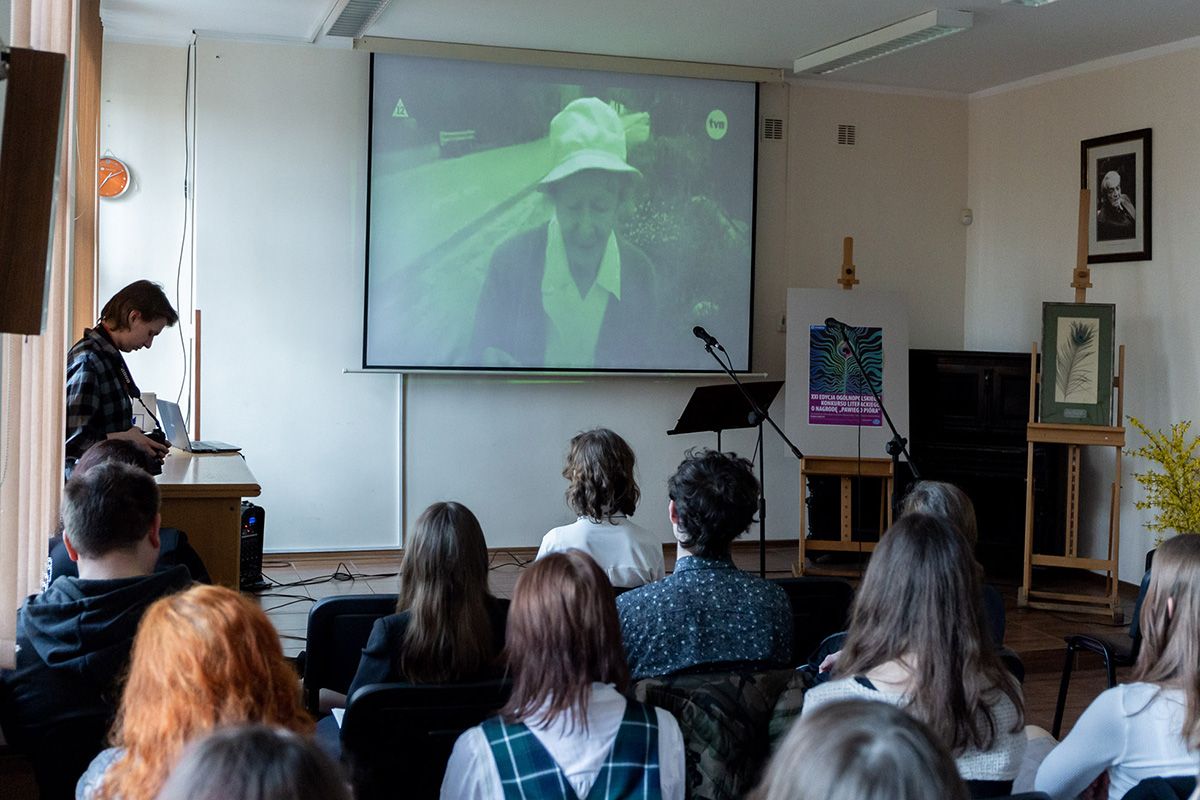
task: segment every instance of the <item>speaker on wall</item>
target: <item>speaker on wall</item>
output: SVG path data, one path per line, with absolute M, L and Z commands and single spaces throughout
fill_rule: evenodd
M 54 202 L 66 83 L 66 58 L 64 54 L 12 47 L 0 53 L 6 78 L 0 81 L 4 113 L 0 136 L 0 276 L 0 332 L 37 335 L 43 330 L 45 316 L 51 241 L 54 219 Z

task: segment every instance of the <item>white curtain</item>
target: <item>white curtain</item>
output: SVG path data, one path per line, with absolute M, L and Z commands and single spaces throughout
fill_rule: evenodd
M 46 558 L 47 541 L 55 526 L 61 493 L 64 452 L 64 393 L 69 301 L 67 289 L 70 270 L 73 210 L 71 176 L 75 174 L 75 98 L 74 61 L 77 6 L 75 0 L 12 0 L 12 46 L 65 53 L 69 56 L 68 90 L 58 173 L 47 320 L 42 336 L 0 335 L 0 547 L 0 666 L 11 666 L 14 654 L 16 611 L 26 596 L 37 591 Z

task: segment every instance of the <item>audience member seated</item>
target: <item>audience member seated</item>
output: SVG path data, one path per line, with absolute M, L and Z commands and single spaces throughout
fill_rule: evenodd
M 105 439 L 89 447 L 77 461 L 72 475 L 77 477 L 98 464 L 110 461 L 115 461 L 132 465 L 153 475 L 154 459 L 131 441 L 124 439 Z M 193 580 L 203 583 L 211 583 L 211 578 L 198 554 L 190 545 L 184 532 L 174 528 L 162 527 L 159 534 L 160 542 L 159 554 L 153 570 L 157 572 L 164 572 L 180 564 L 187 568 Z M 43 580 L 43 590 L 59 577 L 64 575 L 78 577 L 78 569 L 66 550 L 61 529 L 50 540 L 46 575 Z
M 958 487 L 946 482 L 921 480 L 914 484 L 905 496 L 902 514 L 923 513 L 941 517 L 967 539 L 971 552 L 975 553 L 978 542 L 978 529 L 975 511 L 970 498 Z M 981 581 L 983 606 L 990 636 L 997 647 L 1003 645 L 1005 629 L 1005 612 L 1003 598 L 993 585 L 983 584 L 983 567 L 977 563 Z
M 248 722 L 277 725 L 299 733 L 311 733 L 313 723 L 302 706 L 299 679 L 282 654 L 279 636 L 263 611 L 252 601 L 227 588 L 201 585 L 157 601 L 145 614 L 134 644 L 129 671 L 111 738 L 113 746 L 98 755 L 80 779 L 75 795 L 80 800 L 149 800 L 157 794 L 186 745 L 218 727 Z
M 633 678 L 663 675 L 702 664 L 746 661 L 788 664 L 791 655 L 792 617 L 788 598 L 781 588 L 735 567 L 729 551 L 733 540 L 747 530 L 758 508 L 758 484 L 749 461 L 734 455 L 708 450 L 689 453 L 668 483 L 669 516 L 679 548 L 674 573 L 663 580 L 626 593 L 618 598 L 621 632 Z
M 678 725 L 670 713 L 624 698 L 629 682 L 610 585 L 601 569 L 585 554 L 574 550 L 539 558 L 517 579 L 509 619 L 505 652 L 513 680 L 513 693 L 500 714 L 463 733 L 455 744 L 443 780 L 441 797 L 497 800 L 516 797 L 582 797 L 682 799 L 685 794 L 683 743 Z
M 441 683 L 481 680 L 502 675 L 499 659 L 504 643 L 508 601 L 491 596 L 488 586 L 488 555 L 481 525 L 470 510 L 458 502 L 441 502 L 431 505 L 418 517 L 401 565 L 397 613 L 376 621 L 348 694 L 365 685 L 384 682 Z
M 607 575 L 612 585 L 618 588 L 633 588 L 663 578 L 665 573 L 662 543 L 651 533 L 628 519 L 635 511 L 641 494 L 634 475 L 635 456 L 627 442 L 611 430 L 601 428 L 578 434 L 571 440 L 563 475 L 569 482 L 565 500 L 578 517 L 576 523 L 551 529 L 543 538 L 537 557 L 574 548 L 589 553 Z
M 351 800 L 351 792 L 342 778 L 340 768 L 311 742 L 286 729 L 261 725 L 242 725 L 220 729 L 189 745 L 157 796 L 157 800 Z
M 883 703 L 847 700 L 826 705 L 795 723 L 775 754 L 762 781 L 751 797 L 757 800 L 966 800 L 968 793 L 950 754 L 928 727 L 902 711 Z
M 43 798 L 70 797 L 76 780 L 104 745 L 104 736 L 117 710 L 117 681 L 126 668 L 138 623 L 148 606 L 159 598 L 187 587 L 192 582 L 186 569 L 180 566 L 153 573 L 159 547 L 159 489 L 146 471 L 120 463 L 103 463 L 74 476 L 66 485 L 61 509 L 65 550 L 78 565 L 78 577 L 60 577 L 42 594 L 29 597 L 18 614 L 16 668 L 0 674 L 5 700 L 1 723 L 9 743 L 31 756 Z
M 1002 664 L 986 632 L 980 600 L 978 572 L 965 538 L 939 518 L 922 514 L 902 516 L 881 538 L 856 595 L 846 644 L 834 668 L 834 680 L 811 689 L 805 696 L 802 718 L 833 702 L 846 699 L 876 700 L 897 705 L 927 725 L 955 757 L 961 777 L 969 783 L 974 797 L 992 797 L 1008 794 L 1020 766 L 1025 745 L 1022 690 Z
M 1098 773 L 1107 771 L 1109 799 L 1118 800 L 1144 778 L 1195 775 L 1200 744 L 1200 591 L 1200 536 L 1183 533 L 1165 541 L 1156 551 L 1149 585 L 1141 609 L 1140 622 L 1143 639 L 1132 683 L 1119 685 L 1100 694 L 1085 711 L 1065 739 L 1048 755 L 1039 768 L 1034 787 L 1058 800 L 1075 797 L 1096 780 Z

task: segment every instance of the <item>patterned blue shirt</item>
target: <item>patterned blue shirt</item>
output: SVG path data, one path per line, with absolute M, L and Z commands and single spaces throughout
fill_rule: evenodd
M 632 678 L 659 676 L 702 663 L 736 661 L 775 661 L 786 665 L 791 657 L 792 622 L 790 606 L 785 592 L 778 586 L 737 568 L 730 559 L 713 559 L 690 555 L 679 559 L 671 576 L 620 595 L 617 599 L 623 641 Z

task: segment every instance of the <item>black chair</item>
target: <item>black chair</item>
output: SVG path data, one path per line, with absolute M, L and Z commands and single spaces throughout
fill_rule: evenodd
M 1059 739 L 1069 684 L 1076 654 L 1084 649 L 1102 656 L 1106 670 L 1109 689 L 1116 685 L 1116 668 L 1130 666 L 1136 663 L 1142 640 L 1139 622 L 1140 611 L 1148 588 L 1153 551 L 1146 555 L 1146 570 L 1142 579 L 1127 634 L 1122 636 L 1104 636 L 1074 635 L 1065 638 L 1067 650 L 1051 733 L 1055 739 Z
M 1196 776 L 1178 776 L 1167 778 L 1157 777 L 1143 780 L 1136 785 L 1123 796 L 1122 800 L 1187 800 L 1196 788 Z
M 412 798 L 437 798 L 449 756 L 459 735 L 489 717 L 506 702 L 511 692 L 511 682 L 496 680 L 476 683 L 424 685 L 391 683 L 363 685 L 350 697 L 341 728 L 343 759 L 349 769 L 357 800 L 371 800 L 401 796 Z
M 792 665 L 797 666 L 804 663 L 808 656 L 828 635 L 846 630 L 848 622 L 848 613 L 854 594 L 852 586 L 845 580 L 827 577 L 807 576 L 771 580 L 786 592 L 791 606 L 793 628 Z
M 306 650 L 301 656 L 305 705 L 312 714 L 319 714 L 319 693 L 322 688 L 345 694 L 349 688 L 359 665 L 362 650 L 368 640 L 375 621 L 396 611 L 397 598 L 395 594 L 332 596 L 320 599 L 310 610 L 307 627 Z
M 992 800 L 1052 800 L 1051 796 L 1043 792 L 1027 792 L 992 798 Z

